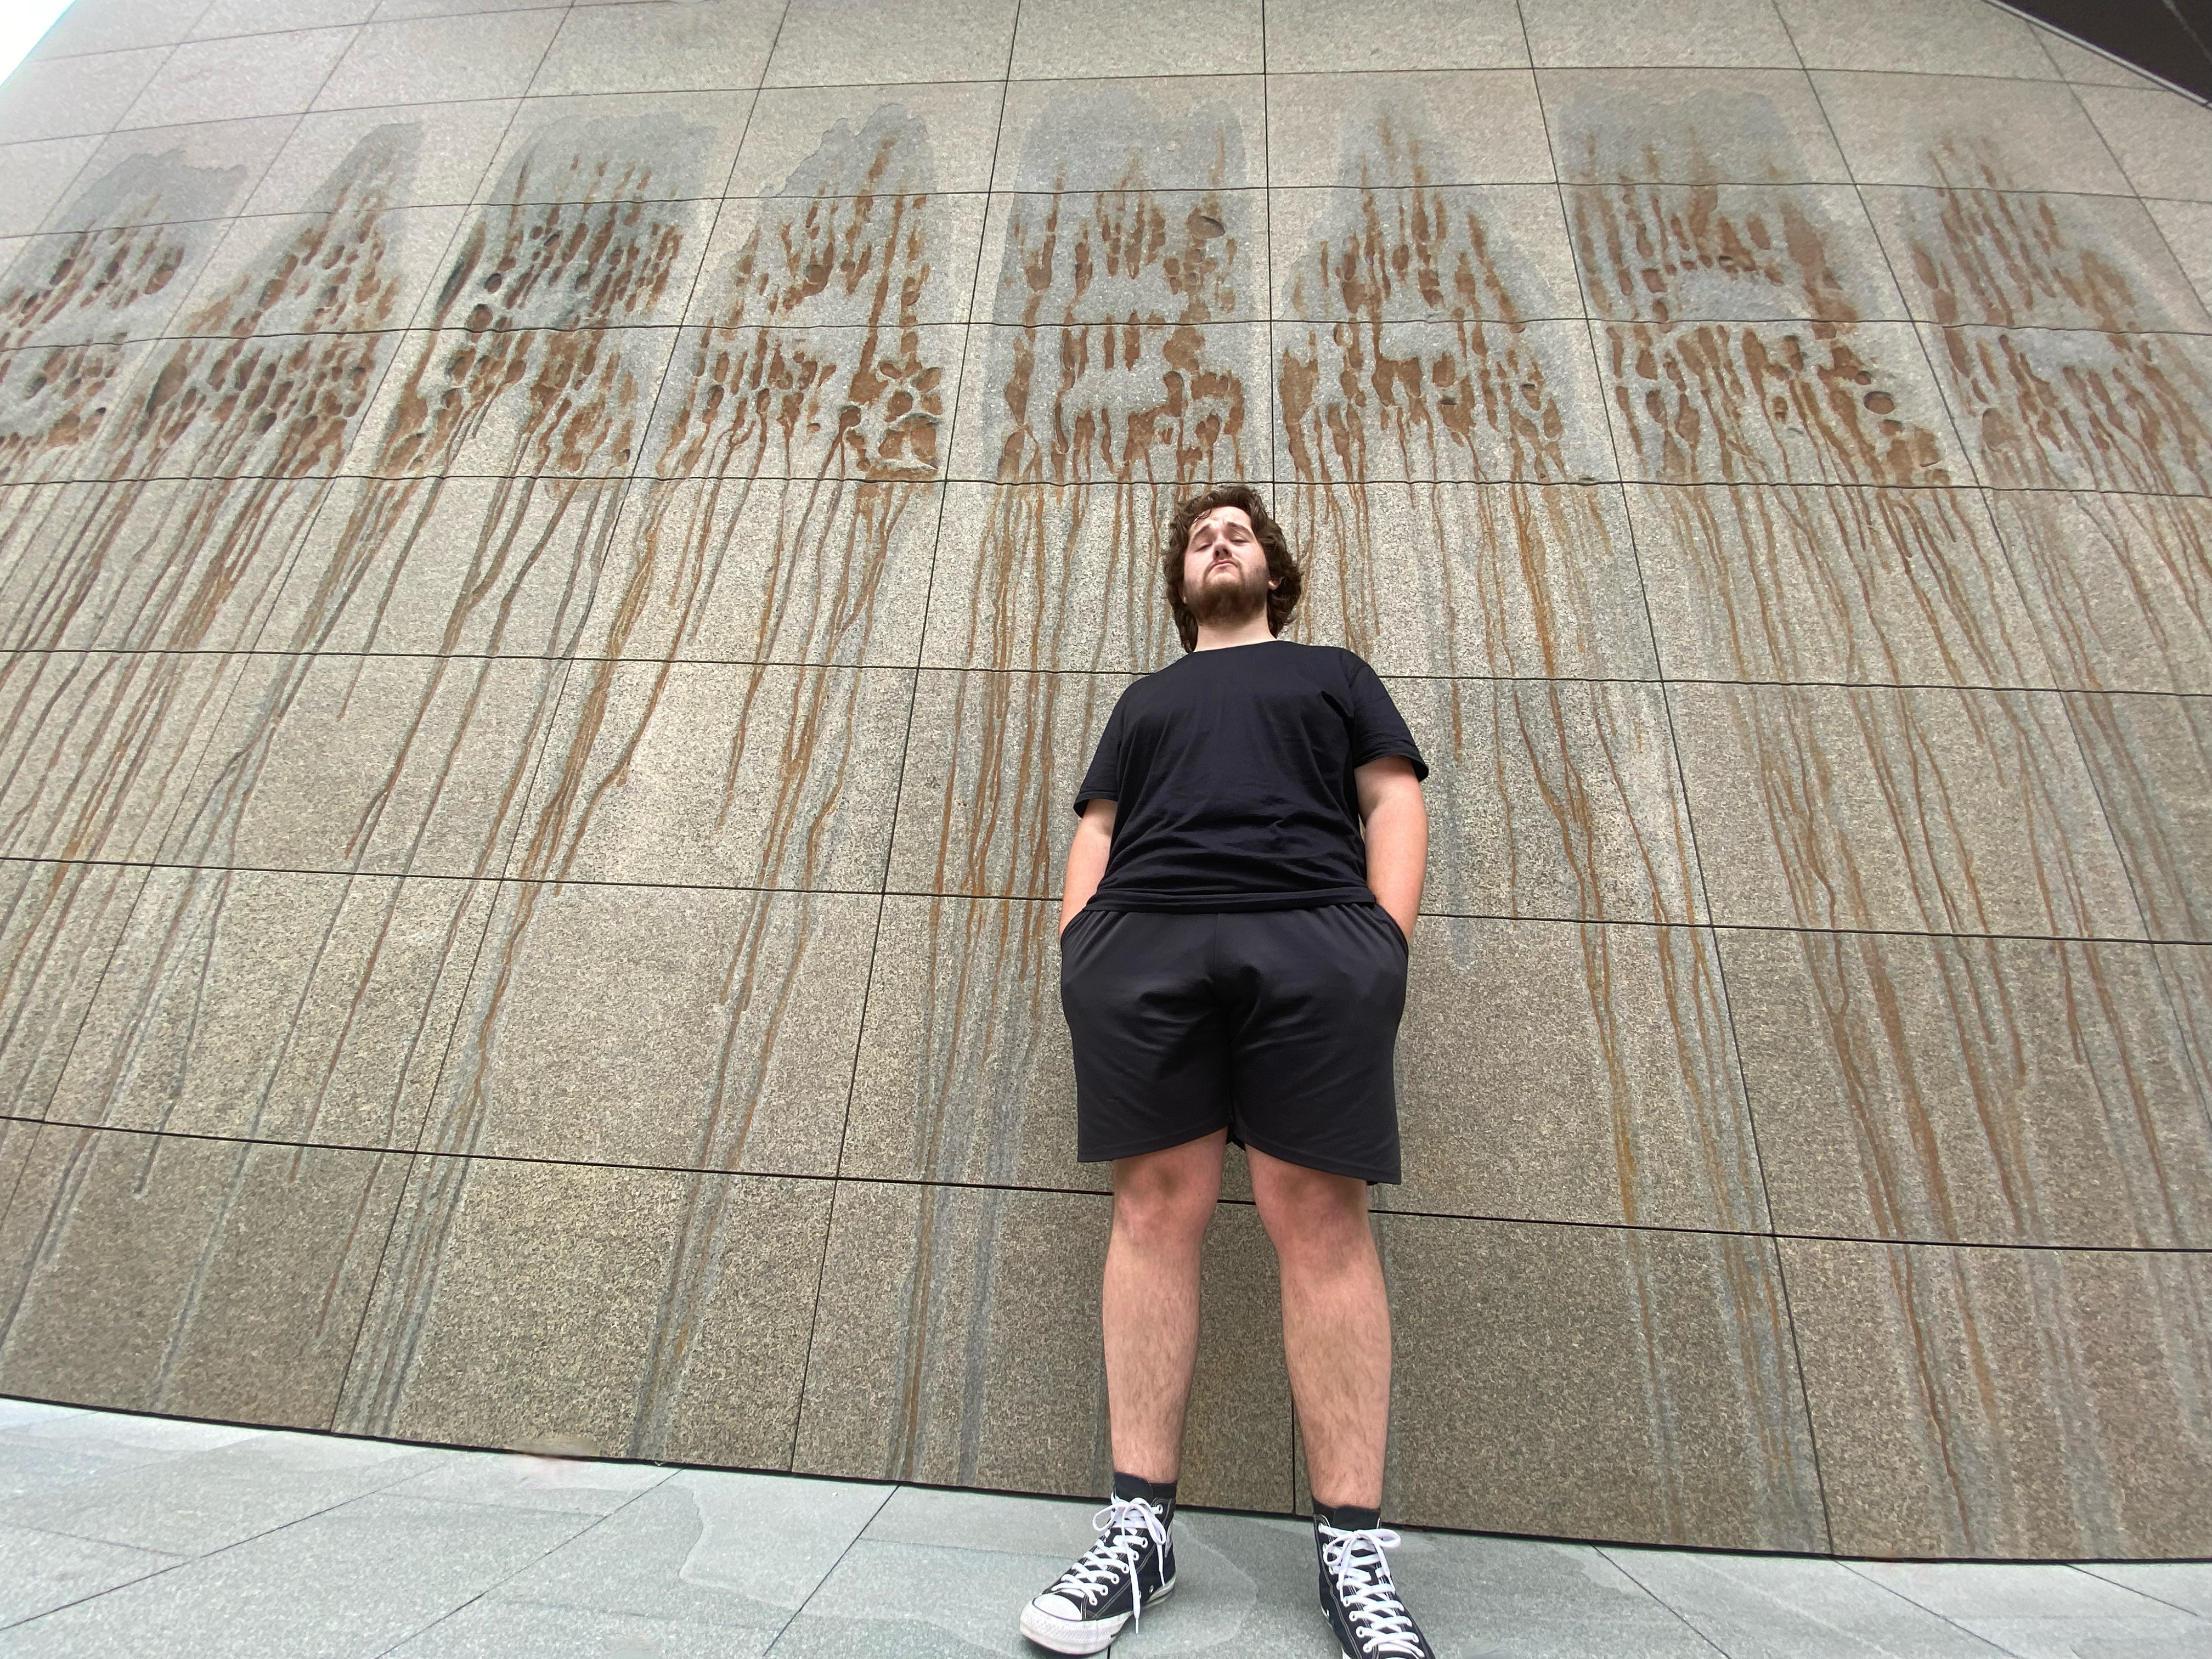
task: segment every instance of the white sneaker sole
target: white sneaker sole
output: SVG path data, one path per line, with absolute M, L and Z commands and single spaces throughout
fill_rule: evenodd
M 1019 1623 L 1020 1633 L 1032 1642 L 1052 1651 L 1067 1655 L 1088 1655 L 1100 1652 L 1112 1644 L 1123 1627 L 1129 1623 L 1130 1614 L 1094 1620 L 1063 1620 L 1041 1611 L 1033 1603 L 1025 1607 Z M 1171 1579 L 1149 1596 L 1147 1605 L 1156 1605 L 1173 1591 L 1176 1581 Z

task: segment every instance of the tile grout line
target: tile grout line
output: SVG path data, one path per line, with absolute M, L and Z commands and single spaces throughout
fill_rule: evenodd
M 901 1490 L 904 1489 L 903 1482 L 888 1484 L 879 1502 L 848 1539 L 836 1558 L 809 1589 L 798 1606 L 777 1628 L 775 1634 L 761 1650 L 763 1658 L 771 1653 L 786 1632 L 805 1615 L 807 1608 L 857 1545 L 863 1540 L 867 1528 L 872 1525 Z M 794 1475 L 785 1478 L 808 1479 L 816 1477 Z
M 495 1591 L 586 1537 L 649 1494 L 658 1492 L 679 1472 L 669 1467 L 660 1479 L 637 1488 L 611 1510 L 589 1517 L 586 1525 L 424 1624 L 376 1650 L 374 1659 L 384 1659 L 492 1595 Z
M 1692 1634 L 1723 1659 L 1733 1659 L 1725 1648 L 1690 1618 L 1686 1612 L 1659 1595 L 1610 1552 L 1615 1547 L 1594 1543 L 1590 1547 L 1594 1553 L 1623 1576 L 1655 1604 L 1670 1615 Z

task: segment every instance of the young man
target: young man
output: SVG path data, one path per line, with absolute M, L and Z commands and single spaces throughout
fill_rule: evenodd
M 1185 1410 L 1196 1356 L 1200 1252 L 1229 1138 L 1245 1146 L 1257 1210 L 1279 1258 L 1285 1356 L 1315 1498 L 1321 1603 L 1348 1659 L 1430 1659 L 1431 1650 L 1399 1598 L 1382 1552 L 1399 1540 L 1379 1525 L 1389 1387 L 1390 1334 L 1385 1288 L 1367 1217 L 1367 1184 L 1400 1179 L 1392 1056 L 1425 862 L 1425 763 L 1378 677 L 1353 653 L 1277 639 L 1297 601 L 1301 580 L 1281 533 L 1253 490 L 1231 484 L 1196 495 L 1176 512 L 1163 563 L 1168 599 L 1188 654 L 1128 688 L 1111 714 L 1079 792 L 1061 912 L 1061 999 L 1074 1045 L 1079 1158 L 1112 1161 L 1114 1198 L 1103 1316 L 1114 1483 L 1097 1544 L 1024 1610 L 1022 1632 L 1060 1654 L 1097 1653 L 1176 1581 L 1171 1530 Z

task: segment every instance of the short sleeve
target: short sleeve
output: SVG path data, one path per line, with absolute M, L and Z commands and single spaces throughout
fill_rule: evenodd
M 1426 779 L 1429 770 L 1400 712 L 1374 669 L 1355 653 L 1346 652 L 1352 671 L 1350 689 L 1352 711 L 1352 766 L 1356 767 L 1381 757 L 1398 755 L 1411 761 L 1417 781 Z
M 1080 817 L 1086 804 L 1093 799 L 1120 799 L 1121 789 L 1121 704 L 1118 700 L 1108 720 L 1073 804 L 1073 811 Z

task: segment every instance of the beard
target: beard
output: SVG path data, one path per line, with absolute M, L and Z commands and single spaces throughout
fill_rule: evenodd
M 1269 593 L 1267 569 L 1264 564 L 1247 577 L 1239 568 L 1239 580 L 1231 580 L 1215 576 L 1210 566 L 1194 589 L 1187 589 L 1183 599 L 1197 623 L 1228 629 L 1243 624 L 1264 611 Z

